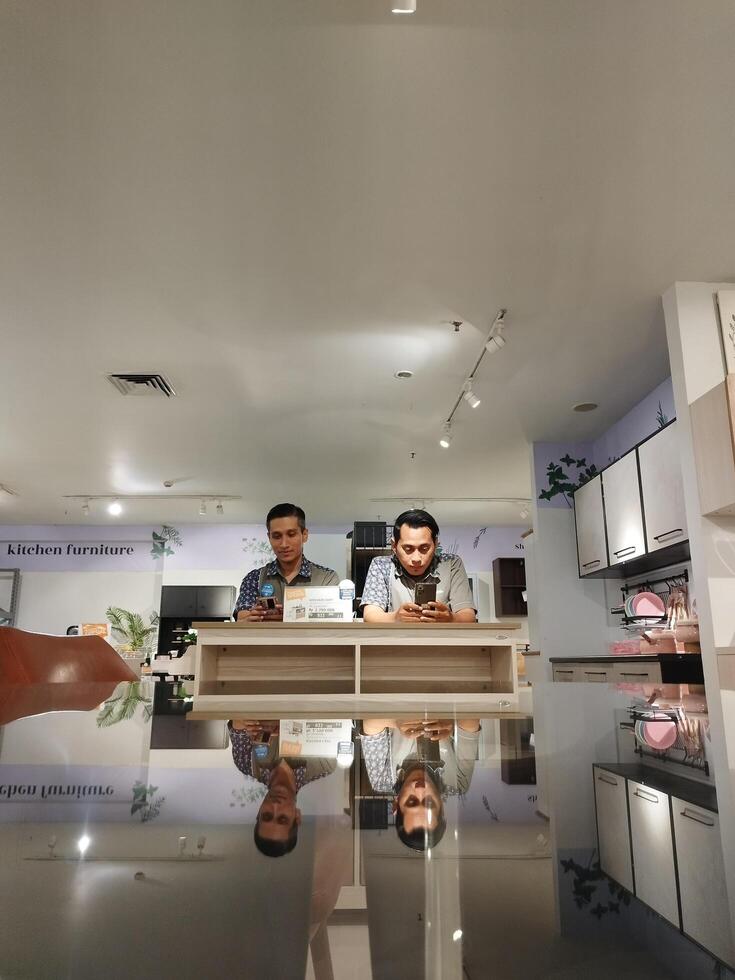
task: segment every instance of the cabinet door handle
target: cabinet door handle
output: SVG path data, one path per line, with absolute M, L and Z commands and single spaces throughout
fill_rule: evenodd
M 680 812 L 680 815 L 695 822 L 711 828 L 715 826 L 715 821 L 702 816 L 695 811 L 692 811 L 686 808 Z
M 598 780 L 606 783 L 613 786 L 618 786 L 617 780 L 612 777 L 606 776 L 606 774 L 598 773 Z
M 592 567 L 592 566 L 600 564 L 601 560 L 597 559 L 586 563 L 583 563 L 582 567 L 585 568 Z
M 655 803 L 659 803 L 660 801 L 658 797 L 652 794 L 645 792 L 644 790 L 636 789 L 634 791 L 634 795 L 648 802 Z
M 618 557 L 635 552 L 637 550 L 637 546 L 630 546 L 614 552 L 615 557 Z
M 677 528 L 654 536 L 654 540 L 661 541 L 666 538 L 672 536 L 677 536 L 683 533 L 683 528 Z
M 644 678 L 649 678 L 649 672 L 625 672 L 621 671 L 620 675 L 621 677 Z

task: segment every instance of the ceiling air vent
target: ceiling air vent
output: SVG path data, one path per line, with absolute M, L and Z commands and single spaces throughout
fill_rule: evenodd
M 122 395 L 145 396 L 163 396 L 169 398 L 176 394 L 170 382 L 161 374 L 142 373 L 138 374 L 128 373 L 120 373 L 107 376 L 109 380 Z

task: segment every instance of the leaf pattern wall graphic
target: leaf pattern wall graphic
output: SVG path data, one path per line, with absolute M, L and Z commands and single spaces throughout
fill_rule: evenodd
M 572 503 L 571 497 L 573 493 L 597 474 L 597 468 L 594 463 L 587 464 L 586 457 L 574 458 L 567 453 L 556 462 L 549 462 L 546 472 L 548 486 L 540 491 L 538 499 L 549 501 L 559 495 L 563 495 L 565 501 L 571 509 Z M 570 475 L 566 472 L 577 469 Z
M 171 545 L 178 547 L 182 547 L 182 540 L 179 532 L 175 527 L 168 525 L 163 525 L 159 531 L 152 531 L 152 548 L 150 553 L 153 558 L 161 558 L 167 556 L 173 555 L 174 551 Z
M 659 401 L 658 408 L 656 415 L 656 420 L 659 428 L 663 428 L 667 424 L 669 420 L 663 410 L 661 401 Z
M 257 537 L 243 538 L 243 552 L 249 556 L 250 560 L 254 563 L 254 567 L 260 567 L 269 563 L 275 556 L 273 551 L 268 541 Z

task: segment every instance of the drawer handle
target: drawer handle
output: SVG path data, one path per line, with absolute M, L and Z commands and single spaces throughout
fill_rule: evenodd
M 602 773 L 598 773 L 598 781 L 604 782 L 610 785 L 615 786 L 619 786 L 617 780 L 611 777 L 606 777 L 606 775 Z
M 575 670 L 571 669 L 558 669 L 558 667 L 555 671 L 556 674 L 573 674 Z
M 625 672 L 621 671 L 621 677 L 646 678 L 650 677 L 648 672 Z
M 582 567 L 585 568 L 592 567 L 592 566 L 600 564 L 601 560 L 597 559 L 586 563 L 583 563 Z
M 614 552 L 615 557 L 618 557 L 632 553 L 633 553 L 637 550 L 637 546 L 630 546 Z
M 648 802 L 654 803 L 658 803 L 660 802 L 659 798 L 654 795 L 639 789 L 634 790 L 634 795 Z
M 715 821 L 703 817 L 695 811 L 690 811 L 689 809 L 685 809 L 680 812 L 681 816 L 703 825 L 711 828 L 715 826 Z
M 589 676 L 606 676 L 608 671 L 604 670 L 588 670 L 583 672 Z
M 672 536 L 677 536 L 683 533 L 683 528 L 677 528 L 654 536 L 654 540 L 661 541 L 666 538 Z

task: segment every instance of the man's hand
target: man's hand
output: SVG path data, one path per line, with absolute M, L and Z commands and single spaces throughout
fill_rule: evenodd
M 232 729 L 240 731 L 246 731 L 249 736 L 253 739 L 264 732 L 268 732 L 272 734 L 279 732 L 279 722 L 271 720 L 262 720 L 234 719 L 231 721 Z
M 395 611 L 395 621 L 400 622 L 416 622 L 420 621 L 422 611 L 421 607 L 414 603 L 410 602 L 405 602 Z
M 454 724 L 451 719 L 442 719 L 423 722 L 424 735 L 432 741 L 440 741 L 450 738 L 453 732 Z
M 269 610 L 257 603 L 249 609 L 239 611 L 237 617 L 237 621 L 254 622 L 259 622 L 282 621 L 283 617 L 283 606 L 277 602 L 275 609 Z
M 425 606 L 420 608 L 421 613 L 420 617 L 420 621 L 425 622 L 450 622 L 454 619 L 452 612 L 447 604 L 437 601 L 432 601 Z
M 418 720 L 400 721 L 398 727 L 402 734 L 410 738 L 414 738 L 422 736 L 424 733 L 424 722 L 422 718 Z

